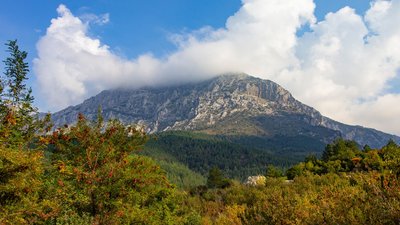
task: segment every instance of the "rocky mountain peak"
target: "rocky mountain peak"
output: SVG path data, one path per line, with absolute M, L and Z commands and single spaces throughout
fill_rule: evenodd
M 125 123 L 134 123 L 144 126 L 149 133 L 171 130 L 192 130 L 201 131 L 213 134 L 270 136 L 279 135 L 288 136 L 303 135 L 317 137 L 323 141 L 328 142 L 339 136 L 355 140 L 362 144 L 368 144 L 372 146 L 383 145 L 390 138 L 398 138 L 375 130 L 345 125 L 324 117 L 316 110 L 299 102 L 286 90 L 274 82 L 253 77 L 246 74 L 225 74 L 202 82 L 168 87 L 148 87 L 131 90 L 106 90 L 76 106 L 70 107 L 54 114 L 53 118 L 56 125 L 70 124 L 74 122 L 78 113 L 83 113 L 90 119 L 96 118 L 98 106 L 103 108 L 103 114 L 106 119 L 116 118 L 121 120 Z
M 250 76 L 246 74 L 225 74 L 227 75 L 222 75 L 215 78 L 210 82 L 210 87 L 212 87 L 212 92 L 229 92 L 233 94 L 237 94 L 248 95 L 274 102 L 287 105 L 294 102 L 295 100 L 289 92 L 276 83 L 272 81 L 268 80 L 264 80 Z

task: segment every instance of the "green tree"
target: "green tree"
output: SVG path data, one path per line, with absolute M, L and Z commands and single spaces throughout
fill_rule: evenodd
M 25 60 L 27 53 L 19 50 L 16 40 L 7 42 L 8 50 L 10 56 L 4 61 L 5 65 L 4 77 L 0 78 L 0 224 L 29 224 L 37 222 L 47 216 L 45 211 L 51 209 L 51 203 L 41 198 L 41 193 L 43 186 L 42 177 L 44 169 L 43 164 L 43 151 L 39 150 L 44 146 L 37 142 L 34 143 L 35 136 L 45 130 L 45 123 L 37 119 L 34 114 L 37 110 L 32 106 L 33 100 L 31 93 L 31 89 L 26 87 L 25 83 L 29 69 Z
M 383 167 L 383 161 L 379 155 L 379 154 L 378 150 L 369 150 L 369 151 L 365 153 L 365 157 L 362 162 L 366 171 L 374 170 L 378 171 L 382 171 Z
M 0 140 L 7 146 L 18 146 L 29 143 L 34 137 L 42 123 L 37 117 L 37 110 L 33 105 L 33 97 L 31 88 L 28 88 L 25 83 L 28 78 L 27 76 L 29 71 L 28 65 L 25 61 L 27 54 L 26 52 L 20 50 L 16 40 L 6 42 L 7 52 L 11 55 L 3 61 L 5 64 L 5 71 L 0 83 L 0 117 L 1 121 L 0 128 Z
M 393 173 L 398 177 L 400 177 L 400 147 L 392 140 L 390 140 L 387 145 L 384 146 L 381 151 L 382 159 L 383 157 L 385 167 Z
M 207 187 L 210 188 L 225 188 L 229 186 L 230 186 L 230 180 L 224 177 L 224 176 L 219 168 L 215 167 L 211 168 L 213 169 L 210 169 L 209 174 L 207 178 Z
M 28 80 L 27 75 L 29 71 L 28 63 L 24 62 L 27 56 L 27 52 L 20 50 L 16 40 L 12 40 L 5 44 L 8 48 L 6 51 L 10 53 L 10 57 L 6 58 L 3 62 L 5 63 L 5 70 L 6 68 L 5 74 L 8 79 L 8 92 L 6 95 L 9 100 L 11 105 L 17 107 L 21 107 L 20 103 L 26 102 L 30 105 L 33 101 L 33 97 L 31 95 L 32 90 L 26 87 L 25 80 Z
M 284 176 L 283 171 L 279 168 L 276 167 L 272 165 L 268 165 L 266 169 L 266 177 L 273 177 L 275 178 L 282 177 Z
M 299 176 L 303 175 L 305 168 L 305 163 L 302 162 L 300 163 L 296 165 L 295 165 L 287 170 L 286 173 L 287 178 L 291 180 L 298 176 Z
M 351 171 L 354 168 L 353 159 L 362 155 L 362 153 L 359 149 L 357 143 L 354 141 L 340 139 L 336 139 L 332 144 L 328 144 L 325 149 L 322 156 L 322 160 L 325 162 L 332 161 L 336 161 L 336 160 L 340 161 L 341 166 L 340 171 L 345 172 Z
M 57 193 L 52 199 L 58 199 L 61 213 L 54 220 L 60 223 L 64 218 L 85 216 L 97 224 L 169 224 L 175 216 L 176 205 L 174 199 L 174 189 L 167 180 L 163 171 L 148 158 L 132 154 L 142 148 L 147 139 L 145 133 L 129 126 L 127 127 L 117 121 L 109 121 L 105 126 L 100 115 L 96 123 L 90 123 L 81 114 L 76 125 L 58 129 L 46 141 L 50 143 L 49 149 L 52 153 L 52 163 L 54 167 L 52 185 L 54 189 L 49 193 Z

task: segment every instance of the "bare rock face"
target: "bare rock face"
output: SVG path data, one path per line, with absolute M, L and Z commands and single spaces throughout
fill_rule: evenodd
M 78 113 L 84 113 L 90 120 L 96 117 L 98 108 L 102 107 L 103 115 L 106 119 L 118 118 L 125 123 L 132 123 L 143 125 L 147 132 L 151 133 L 172 130 L 193 130 L 222 135 L 272 136 L 276 135 L 287 136 L 303 135 L 317 139 L 327 143 L 338 137 L 354 140 L 363 145 L 367 144 L 373 147 L 382 147 L 390 138 L 400 143 L 400 138 L 379 131 L 358 126 L 351 126 L 339 123 L 323 116 L 316 110 L 299 102 L 286 90 L 274 82 L 253 77 L 243 74 L 235 74 L 231 75 L 222 75 L 206 81 L 178 86 L 143 88 L 132 90 L 125 90 L 121 89 L 104 91 L 76 106 L 69 107 L 52 115 L 55 124 L 59 126 L 73 123 L 76 119 Z
M 266 182 L 266 177 L 261 175 L 256 175 L 258 176 L 249 176 L 245 182 L 243 183 L 248 186 L 254 186 L 252 187 L 259 186 L 265 186 Z

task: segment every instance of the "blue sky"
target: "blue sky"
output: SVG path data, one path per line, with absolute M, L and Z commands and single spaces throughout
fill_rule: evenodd
M 139 54 L 150 51 L 158 55 L 163 55 L 175 47 L 168 41 L 167 37 L 168 33 L 176 33 L 186 29 L 190 30 L 197 29 L 205 25 L 209 25 L 215 27 L 222 27 L 228 17 L 234 13 L 240 6 L 240 0 L 225 0 L 221 1 L 207 0 L 202 1 L 174 0 L 167 1 L 163 0 L 129 1 L 131 0 L 113 1 L 108 0 L 96 1 L 46 1 L 46 5 L 39 1 L 11 0 L 4 0 L 0 9 L 0 25 L 1 29 L 0 40 L 3 44 L 6 40 L 18 38 L 21 46 L 34 56 L 36 51 L 35 45 L 39 38 L 45 34 L 46 29 L 49 25 L 51 19 L 57 16 L 56 8 L 61 4 L 65 4 L 72 12 L 78 16 L 89 13 L 98 14 L 110 13 L 110 23 L 100 27 L 94 26 L 91 32 L 93 36 L 99 37 L 111 47 L 119 49 L 122 53 L 129 57 L 134 57 Z
M 399 0 L 384 1 L 348 0 L 329 1 L 325 0 L 242 0 L 153 0 L 139 1 L 135 0 L 59 1 L 52 0 L 44 1 L 2 0 L 0 11 L 0 42 L 4 44 L 7 40 L 17 38 L 22 49 L 28 51 L 31 71 L 29 84 L 33 87 L 37 105 L 44 111 L 56 111 L 68 105 L 74 105 L 102 90 L 129 83 L 133 88 L 146 85 L 172 84 L 204 79 L 225 72 L 245 72 L 262 78 L 274 80 L 292 92 L 295 97 L 334 119 L 349 123 L 373 127 L 393 133 L 400 134 L 400 120 L 396 119 L 400 109 L 394 106 L 389 112 L 381 113 L 379 109 L 399 100 L 399 54 L 394 50 L 400 33 L 396 27 L 400 5 Z M 4 45 L 0 56 L 3 60 L 6 56 Z M 75 32 L 70 33 L 59 26 L 65 26 Z M 60 96 L 69 96 L 62 100 Z
M 227 18 L 235 13 L 241 6 L 240 0 L 152 0 L 129 0 L 113 1 L 109 0 L 79 1 L 74 0 L 64 1 L 49 0 L 45 1 L 7 0 L 2 0 L 2 6 L 0 10 L 0 42 L 4 43 L 8 40 L 17 38 L 21 47 L 30 53 L 30 61 L 36 56 L 36 49 L 35 45 L 39 38 L 44 35 L 51 19 L 57 16 L 56 9 L 60 4 L 64 4 L 78 16 L 87 13 L 100 14 L 109 13 L 111 22 L 103 26 L 95 27 L 91 30 L 92 35 L 96 36 L 113 48 L 117 49 L 128 57 L 134 57 L 142 53 L 150 51 L 157 55 L 164 55 L 176 47 L 167 39 L 168 33 L 178 33 L 184 30 L 194 30 L 207 25 L 217 28 L 224 26 Z M 345 6 L 349 6 L 356 9 L 356 11 L 362 14 L 369 8 L 370 3 L 365 0 L 337 0 L 333 1 L 317 0 L 315 13 L 318 20 L 322 20 L 327 13 L 336 11 Z M 5 53 L 0 51 L 0 56 L 4 59 Z

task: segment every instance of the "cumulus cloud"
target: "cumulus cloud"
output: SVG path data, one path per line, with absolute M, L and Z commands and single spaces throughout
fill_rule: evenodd
M 378 0 L 371 3 L 371 8 L 363 15 L 356 14 L 349 6 L 328 14 L 323 21 L 317 21 L 314 15 L 314 0 L 242 0 L 242 7 L 233 15 L 227 19 L 225 28 L 216 29 L 207 26 L 190 33 L 173 35 L 169 38 L 177 45 L 177 51 L 161 59 L 148 54 L 141 55 L 134 59 L 125 59 L 112 52 L 108 46 L 87 34 L 90 25 L 99 21 L 108 22 L 109 18 L 95 17 L 86 21 L 73 15 L 66 6 L 60 5 L 57 9 L 59 16 L 51 21 L 46 33 L 37 44 L 38 57 L 34 62 L 34 70 L 44 98 L 48 100 L 50 110 L 57 110 L 72 104 L 77 104 L 102 90 L 123 86 L 138 87 L 146 85 L 166 85 L 201 80 L 220 74 L 230 72 L 242 72 L 275 81 L 287 88 L 298 99 L 314 107 L 331 118 L 348 123 L 370 126 L 390 132 L 400 134 L 400 122 L 398 118 L 400 107 L 396 107 L 400 96 L 389 92 L 390 80 L 396 78 L 396 73 L 400 68 L 400 28 L 397 23 L 400 19 L 400 0 L 383 1 Z M 295 34 L 305 26 L 309 27 L 310 32 L 306 32 L 300 38 Z
M 325 20 L 311 25 L 312 31 L 299 38 L 296 50 L 297 58 L 301 61 L 300 66 L 293 73 L 285 74 L 282 80 L 301 100 L 317 108 L 324 114 L 341 121 L 349 123 L 370 126 L 394 133 L 400 134 L 400 120 L 393 113 L 400 108 L 396 106 L 397 96 L 387 92 L 391 80 L 397 76 L 396 72 L 400 67 L 400 30 L 395 21 L 400 21 L 400 1 L 374 1 L 364 17 L 356 14 L 354 10 L 348 7 L 342 8 L 337 12 L 326 15 Z

